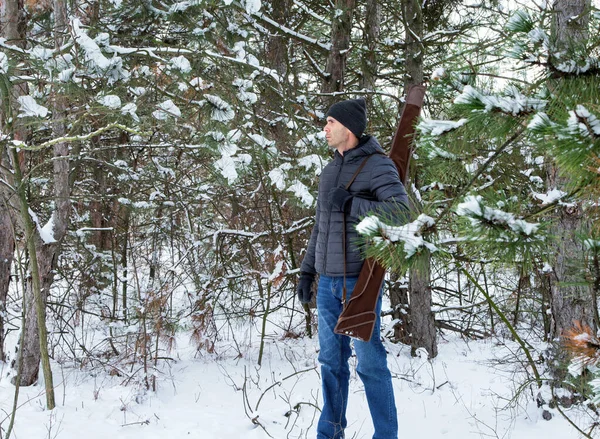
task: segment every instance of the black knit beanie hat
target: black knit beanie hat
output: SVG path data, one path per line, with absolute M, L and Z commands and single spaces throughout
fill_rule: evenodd
M 362 98 L 340 101 L 332 105 L 326 115 L 335 119 L 351 131 L 357 138 L 361 137 L 366 128 L 367 121 L 366 110 L 366 101 Z

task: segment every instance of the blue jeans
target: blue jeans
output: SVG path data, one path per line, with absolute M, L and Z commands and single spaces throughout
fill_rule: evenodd
M 346 415 L 350 372 L 348 362 L 351 355 L 350 339 L 348 336 L 336 335 L 333 331 L 343 307 L 342 303 L 343 277 L 329 277 L 321 274 L 317 293 L 318 327 L 320 350 L 318 359 L 321 365 L 323 405 L 317 428 L 317 439 L 343 439 L 347 424 Z M 374 426 L 374 439 L 398 439 L 398 424 L 391 375 L 387 365 L 386 352 L 380 338 L 380 318 L 378 316 L 371 340 L 367 342 L 355 340 L 354 347 L 358 361 L 357 372 L 363 383 L 367 400 Z M 358 277 L 346 277 L 347 294 L 350 296 Z M 380 317 L 382 302 L 380 293 L 376 311 Z

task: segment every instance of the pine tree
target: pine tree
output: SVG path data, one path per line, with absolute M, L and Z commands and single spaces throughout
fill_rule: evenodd
M 445 285 L 434 284 L 438 291 L 458 290 L 461 294 L 454 298 L 447 297 L 449 306 L 437 312 L 456 317 L 456 309 L 475 310 L 477 326 L 484 331 L 508 331 L 519 340 L 519 328 L 533 326 L 544 328 L 544 338 L 551 340 L 577 322 L 593 329 L 598 317 L 597 305 L 598 277 L 597 214 L 599 137 L 597 124 L 599 65 L 597 47 L 600 39 L 597 9 L 588 2 L 570 3 L 578 12 L 569 11 L 559 2 L 553 6 L 509 11 L 498 33 L 490 32 L 466 65 L 449 63 L 430 89 L 431 96 L 452 96 L 442 114 L 443 120 L 425 118 L 420 122 L 416 164 L 423 170 L 418 187 L 424 214 L 405 227 L 392 227 L 370 217 L 362 226 L 367 234 L 380 243 L 371 252 L 391 266 L 402 268 L 417 264 L 419 254 L 429 250 L 435 267 L 446 266 Z M 539 383 L 540 375 L 529 348 L 522 344 L 531 372 Z M 493 312 L 488 315 L 478 298 L 483 296 Z M 501 326 L 493 323 L 494 313 L 503 321 Z M 474 296 L 464 297 L 470 288 L 478 293 Z M 569 22 L 575 29 L 562 29 Z M 549 364 L 550 374 L 557 371 Z

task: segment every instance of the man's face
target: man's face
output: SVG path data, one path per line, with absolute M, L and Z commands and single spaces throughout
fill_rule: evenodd
M 345 126 L 332 117 L 327 117 L 325 126 L 323 130 L 324 130 L 328 144 L 332 149 L 336 149 L 343 145 L 348 143 L 352 134 Z

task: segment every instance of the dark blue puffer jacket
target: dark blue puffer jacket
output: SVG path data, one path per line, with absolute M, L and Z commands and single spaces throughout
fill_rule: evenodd
M 320 178 L 315 223 L 306 253 L 301 266 L 302 272 L 323 274 L 329 276 L 344 276 L 344 258 L 342 248 L 343 215 L 346 215 L 346 276 L 358 276 L 362 267 L 364 257 L 357 246 L 358 235 L 355 229 L 359 221 L 369 213 L 379 214 L 383 216 L 393 215 L 399 217 L 408 209 L 408 198 L 404 187 L 399 178 L 398 171 L 390 158 L 382 154 L 383 150 L 376 139 L 371 136 L 362 136 L 358 146 L 345 152 L 343 156 L 336 151 L 334 159 L 324 167 Z M 355 179 L 348 191 L 354 196 L 349 215 L 339 211 L 332 211 L 328 199 L 329 191 L 335 187 L 345 187 L 365 158 L 373 155 Z

